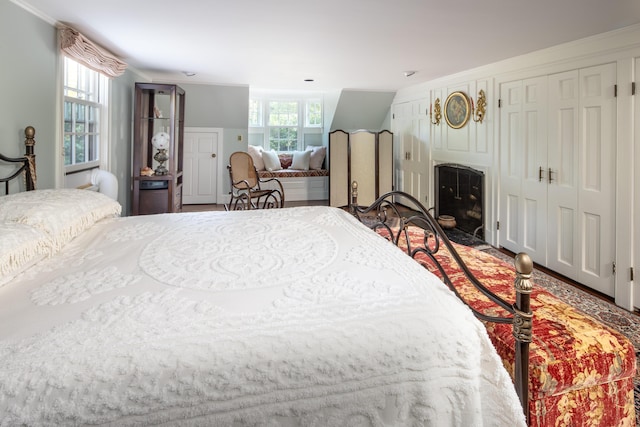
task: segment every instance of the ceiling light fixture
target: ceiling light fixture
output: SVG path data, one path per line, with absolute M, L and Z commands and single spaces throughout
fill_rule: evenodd
M 416 72 L 417 71 L 404 71 L 404 76 L 407 77 L 413 76 Z
M 196 75 L 196 73 L 191 71 L 183 71 L 183 74 L 188 77 L 191 77 Z

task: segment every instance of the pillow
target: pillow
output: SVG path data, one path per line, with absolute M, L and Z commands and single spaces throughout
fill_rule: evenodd
M 121 205 L 104 194 L 88 190 L 76 189 L 48 189 L 23 192 L 0 197 L 0 223 L 19 223 L 31 226 L 45 233 L 51 240 L 54 251 L 58 250 L 65 244 L 103 218 L 118 216 L 121 214 Z
M 323 163 L 326 156 L 326 146 L 308 146 L 306 150 L 311 152 L 309 167 L 309 169 L 316 170 L 322 169 Z
M 51 241 L 45 233 L 31 226 L 23 224 L 10 222 L 6 223 L 0 223 L 0 234 L 2 237 L 0 240 L 0 286 L 10 281 L 17 275 L 48 255 L 51 251 Z
M 293 155 L 289 153 L 280 153 L 278 155 L 282 169 L 287 169 L 291 167 Z
M 281 170 L 282 168 L 280 163 L 280 159 L 275 151 L 271 150 L 272 151 L 262 151 L 262 158 L 263 158 L 266 170 L 270 171 L 274 171 Z
M 262 155 L 264 150 L 261 146 L 248 145 L 248 153 L 251 157 L 255 166 L 256 170 L 260 171 L 265 170 L 265 164 Z
M 311 151 L 295 151 L 293 154 L 293 158 L 292 162 L 291 169 L 300 170 L 309 170 L 309 167 Z

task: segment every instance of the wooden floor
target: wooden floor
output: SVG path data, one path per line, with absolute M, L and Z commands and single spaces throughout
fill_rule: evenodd
M 212 211 L 224 211 L 225 209 L 223 204 L 194 204 L 190 205 L 183 205 L 182 212 L 189 212 Z M 314 200 L 310 201 L 285 201 L 285 207 L 308 206 L 328 206 L 328 200 Z

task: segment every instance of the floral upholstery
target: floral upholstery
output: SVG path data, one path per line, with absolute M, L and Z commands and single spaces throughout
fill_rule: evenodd
M 259 177 L 263 179 L 270 178 L 288 178 L 311 177 L 319 177 L 328 176 L 328 170 L 324 169 L 318 170 L 303 170 L 283 169 L 276 171 L 258 171 Z
M 635 426 L 635 419 L 633 378 L 636 370 L 636 359 L 633 346 L 625 336 L 563 302 L 547 291 L 535 285 L 535 271 L 531 305 L 533 312 L 533 338 L 530 348 L 530 377 L 529 392 L 530 426 Z M 491 290 L 507 301 L 514 301 L 515 295 L 513 284 L 515 273 L 514 267 L 484 252 L 454 243 L 456 249 L 474 275 Z M 478 311 L 491 315 L 508 315 L 503 309 L 497 307 L 466 281 L 462 272 L 454 268 L 455 263 L 446 249 L 442 248 L 436 256 L 463 298 Z M 486 328 L 508 372 L 513 376 L 515 352 L 511 324 L 487 324 Z M 420 229 L 409 226 L 409 234 L 412 248 L 422 245 L 424 232 Z M 417 261 L 436 274 L 439 272 L 425 254 L 416 256 Z M 406 240 L 401 239 L 399 246 L 406 250 Z
M 329 174 L 327 169 L 312 169 L 306 170 L 290 169 L 294 155 L 290 153 L 278 153 L 278 156 L 282 169 L 271 171 L 263 169 L 258 171 L 258 174 L 261 179 L 274 178 L 290 178 L 313 177 L 321 177 L 328 176 Z

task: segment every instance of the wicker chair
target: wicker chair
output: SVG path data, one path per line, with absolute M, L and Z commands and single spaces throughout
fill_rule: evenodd
M 284 192 L 282 184 L 277 178 L 261 179 L 259 178 L 251 156 L 246 152 L 233 152 L 230 157 L 228 168 L 230 177 L 231 187 L 230 193 L 231 197 L 229 204 L 224 206 L 226 210 L 263 209 L 284 207 Z M 270 183 L 264 189 L 261 184 Z

